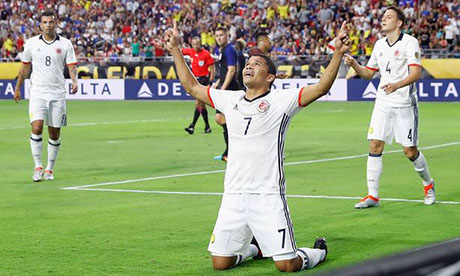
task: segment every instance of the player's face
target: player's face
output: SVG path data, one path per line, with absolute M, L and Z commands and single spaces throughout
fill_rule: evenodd
M 245 66 L 243 70 L 243 82 L 245 86 L 249 88 L 264 85 L 265 83 L 269 84 L 274 80 L 275 76 L 269 73 L 268 65 L 266 63 L 265 59 L 259 56 L 252 56 L 248 61 Z
M 196 39 L 193 39 L 191 45 L 192 43 L 192 48 L 197 52 L 201 51 L 201 45 L 200 40 Z
M 218 46 L 225 46 L 227 44 L 228 40 L 228 36 L 226 32 L 224 31 L 219 30 L 215 32 L 216 40 Z
M 387 10 L 384 14 L 383 16 L 381 26 L 382 24 L 382 31 L 386 32 L 390 32 L 398 28 L 398 23 L 401 24 L 400 21 L 399 19 L 398 21 L 397 13 L 393 10 Z
M 42 16 L 40 24 L 40 27 L 43 33 L 47 35 L 54 35 L 56 26 L 56 21 L 54 16 Z

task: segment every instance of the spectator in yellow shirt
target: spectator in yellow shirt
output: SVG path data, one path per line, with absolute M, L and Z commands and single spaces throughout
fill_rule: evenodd
M 280 16 L 280 18 L 284 20 L 289 18 L 289 7 L 286 3 L 286 5 L 278 5 L 277 9 Z
M 8 37 L 4 42 L 2 46 L 9 54 L 12 51 L 13 47 L 13 42 L 11 36 L 12 35 L 8 35 Z
M 267 10 L 267 20 L 269 21 L 274 19 L 275 17 L 275 10 L 271 5 Z

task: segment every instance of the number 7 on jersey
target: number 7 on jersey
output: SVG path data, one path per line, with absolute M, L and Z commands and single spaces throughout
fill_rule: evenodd
M 243 119 L 248 121 L 246 127 L 244 134 L 245 135 L 247 135 L 248 130 L 252 119 L 252 117 L 243 117 L 245 118 Z

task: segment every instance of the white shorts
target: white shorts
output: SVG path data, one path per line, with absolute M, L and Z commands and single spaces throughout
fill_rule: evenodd
M 394 137 L 396 142 L 406 147 L 417 146 L 418 144 L 418 105 L 407 107 L 390 107 L 375 103 L 367 138 L 369 140 L 378 140 L 383 141 L 388 144 L 392 144 L 393 138 Z
M 29 108 L 30 122 L 38 120 L 46 120 L 46 124 L 52 127 L 59 128 L 67 125 L 66 103 L 64 99 L 54 100 L 49 100 L 41 98 L 35 97 L 31 97 L 29 103 Z
M 273 194 L 224 194 L 215 227 L 211 237 L 208 249 L 214 256 L 230 256 L 241 255 L 247 251 L 253 236 L 256 238 L 263 253 L 264 257 L 271 257 L 275 260 L 291 259 L 296 257 L 296 244 L 293 231 L 293 227 L 285 195 Z

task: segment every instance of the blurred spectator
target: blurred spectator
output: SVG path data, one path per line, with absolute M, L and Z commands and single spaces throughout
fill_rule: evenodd
M 132 55 L 134 57 L 135 57 L 139 56 L 140 52 L 140 41 L 139 43 L 138 39 L 136 35 L 131 43 Z
M 240 38 L 247 42 L 246 52 L 256 45 L 256 33 L 263 31 L 268 34 L 273 43 L 272 53 L 284 55 L 307 55 L 324 54 L 326 45 L 333 39 L 342 21 L 347 20 L 350 24 L 352 44 L 351 53 L 365 55 L 376 40 L 382 37 L 379 19 L 386 7 L 392 3 L 401 7 L 406 16 L 405 32 L 412 34 L 419 39 L 423 49 L 445 49 L 451 51 L 458 48 L 460 37 L 460 0 L 430 1 L 408 1 L 350 0 L 344 1 L 330 0 L 179 0 L 150 1 L 146 0 L 110 0 L 96 1 L 74 0 L 30 1 L 0 1 L 0 35 L 1 57 L 15 58 L 11 56 L 22 51 L 25 40 L 39 33 L 38 26 L 38 15 L 44 9 L 53 8 L 58 16 L 58 33 L 70 39 L 74 44 L 79 57 L 143 56 L 147 57 L 167 55 L 161 46 L 161 40 L 166 29 L 171 27 L 173 20 L 178 22 L 184 45 L 190 47 L 191 37 L 200 36 L 204 47 L 212 53 L 217 45 L 213 32 L 220 24 L 230 26 L 231 44 Z

